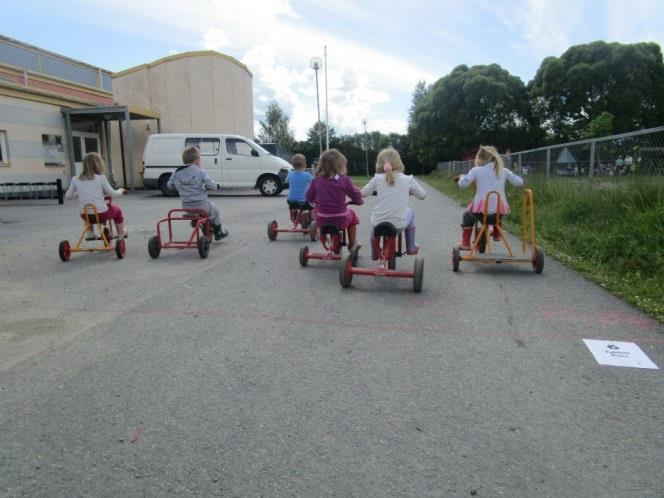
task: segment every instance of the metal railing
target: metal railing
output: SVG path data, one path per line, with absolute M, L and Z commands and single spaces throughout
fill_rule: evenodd
M 522 175 L 538 174 L 544 176 L 548 179 L 554 177 L 584 177 L 589 179 L 605 177 L 664 175 L 664 126 L 620 134 L 572 142 L 511 153 L 503 156 L 507 167 Z M 467 173 L 474 165 L 474 160 L 466 161 L 450 161 L 438 163 L 436 170 L 440 171 L 460 173 Z

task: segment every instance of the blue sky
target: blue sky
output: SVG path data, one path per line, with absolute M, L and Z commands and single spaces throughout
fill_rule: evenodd
M 308 65 L 311 56 L 323 56 L 323 45 L 327 44 L 329 59 L 329 102 L 330 124 L 343 134 L 361 131 L 364 117 L 370 130 L 405 132 L 412 90 L 419 79 L 432 83 L 456 66 L 497 63 L 527 82 L 533 77 L 543 57 L 562 54 L 570 45 L 599 40 L 627 42 L 654 41 L 664 45 L 664 0 L 618 0 L 594 1 L 562 0 L 370 1 L 330 0 L 318 2 L 295 0 L 138 0 L 69 0 L 54 2 L 5 0 L 0 33 L 114 71 L 120 70 L 178 52 L 211 48 L 232 55 L 248 65 L 254 74 L 254 107 L 256 120 L 261 119 L 269 101 L 277 100 L 290 116 L 296 137 L 303 138 L 316 119 L 314 74 Z

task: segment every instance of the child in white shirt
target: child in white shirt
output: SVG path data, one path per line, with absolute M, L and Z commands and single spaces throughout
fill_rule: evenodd
M 476 188 L 475 196 L 464 214 L 462 224 L 462 239 L 459 245 L 461 249 L 469 249 L 472 232 L 476 220 L 482 222 L 484 213 L 491 215 L 498 213 L 505 216 L 511 212 L 505 193 L 505 182 L 508 181 L 513 185 L 518 187 L 522 186 L 524 182 L 522 178 L 504 167 L 503 160 L 494 146 L 480 146 L 475 159 L 475 165 L 468 174 L 462 175 L 457 179 L 459 187 L 465 188 L 474 183 Z M 493 194 L 489 200 L 489 206 L 486 205 L 486 194 L 493 191 L 500 193 L 500 205 L 498 205 L 497 197 Z M 494 229 L 494 239 L 498 233 Z
M 127 193 L 126 189 L 122 188 L 116 190 L 111 187 L 104 173 L 105 169 L 105 163 L 102 157 L 96 152 L 92 152 L 85 155 L 82 162 L 83 170 L 79 176 L 71 179 L 70 185 L 65 195 L 67 199 L 77 198 L 82 219 L 90 218 L 95 223 L 94 214 L 89 207 L 86 213 L 85 205 L 91 204 L 95 206 L 99 219 L 102 223 L 111 220 L 115 222 L 119 237 L 127 237 L 127 230 L 124 225 L 124 218 L 121 209 L 115 204 L 106 204 L 105 196 L 117 197 Z M 86 238 L 91 239 L 95 237 L 94 231 L 90 228 Z
M 415 227 L 414 212 L 408 205 L 408 201 L 411 194 L 419 199 L 423 199 L 427 196 L 425 191 L 415 180 L 412 175 L 403 174 L 405 168 L 399 154 L 394 148 L 382 149 L 378 155 L 376 166 L 376 174 L 368 184 L 361 189 L 364 197 L 377 193 L 377 200 L 371 215 L 371 237 L 372 259 L 377 259 L 377 247 L 378 241 L 374 239 L 373 228 L 383 222 L 391 223 L 398 230 L 405 230 L 406 248 L 407 254 L 412 255 L 417 254 L 419 248 L 415 241 Z

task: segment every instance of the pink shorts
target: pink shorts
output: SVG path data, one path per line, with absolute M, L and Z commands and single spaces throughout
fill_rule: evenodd
M 123 215 L 121 209 L 117 206 L 113 204 L 109 204 L 106 212 L 99 213 L 99 220 L 104 223 L 110 219 L 117 223 L 123 223 L 124 221 Z M 86 221 L 87 215 L 85 213 L 81 213 L 81 218 Z M 90 218 L 94 223 L 95 215 L 91 213 Z
M 326 224 L 331 224 L 335 225 L 341 229 L 346 229 L 350 227 L 358 225 L 360 222 L 359 218 L 353 209 L 347 208 L 346 211 L 345 216 L 325 216 L 320 213 L 316 212 L 316 219 L 319 226 L 322 226 Z

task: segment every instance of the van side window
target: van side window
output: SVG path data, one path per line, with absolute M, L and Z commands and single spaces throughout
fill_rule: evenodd
M 216 138 L 187 138 L 185 142 L 185 147 L 196 146 L 200 151 L 202 156 L 214 156 L 218 155 L 220 147 L 220 139 Z
M 226 138 L 226 149 L 229 154 L 233 155 L 248 156 L 252 156 L 253 147 L 252 147 L 246 142 L 240 139 L 234 138 Z

